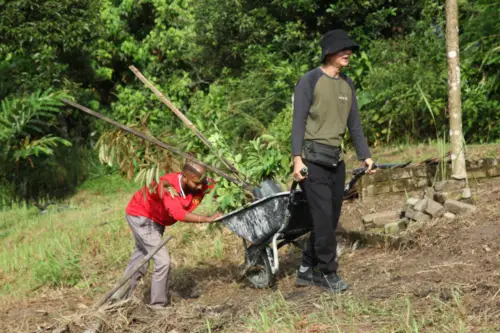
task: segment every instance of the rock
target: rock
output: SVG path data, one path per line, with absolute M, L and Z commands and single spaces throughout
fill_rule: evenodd
M 469 212 L 475 212 L 477 209 L 477 207 L 473 205 L 450 199 L 446 201 L 444 206 L 446 210 L 457 215 Z
M 424 212 L 426 210 L 428 203 L 428 199 L 425 198 L 418 201 L 413 208 L 417 211 L 420 212 Z
M 424 198 L 425 198 L 433 200 L 434 198 L 435 191 L 434 190 L 432 187 L 427 187 L 424 191 Z
M 443 216 L 448 219 L 453 219 L 457 216 L 456 215 L 450 212 L 445 212 Z
M 400 213 L 397 211 L 385 211 L 387 212 L 383 212 L 371 214 L 363 216 L 362 220 L 365 225 L 369 225 L 371 224 L 377 226 L 382 226 L 391 221 L 393 221 L 399 217 Z
M 441 217 L 445 212 L 445 208 L 440 204 L 433 200 L 428 200 L 428 202 L 425 212 L 434 218 L 439 217 Z
M 385 225 L 384 227 L 386 235 L 387 234 L 391 234 L 398 233 L 401 231 L 406 229 L 408 221 L 403 219 L 398 221 L 386 224 Z
M 420 222 L 424 222 L 430 220 L 430 216 L 427 215 L 421 212 L 415 210 L 411 208 L 408 208 L 405 213 L 405 217 L 406 217 L 409 219 Z
M 419 199 L 415 197 L 411 197 L 406 200 L 406 204 L 413 207 L 414 206 L 419 202 Z

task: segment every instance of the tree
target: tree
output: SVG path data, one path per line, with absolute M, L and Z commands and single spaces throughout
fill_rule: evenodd
M 452 178 L 457 179 L 464 179 L 467 177 L 465 164 L 464 143 L 462 128 L 462 116 L 461 101 L 460 78 L 459 46 L 458 31 L 458 5 L 457 0 L 446 0 L 446 38 L 448 65 L 448 108 L 450 119 L 450 140 L 451 146 Z

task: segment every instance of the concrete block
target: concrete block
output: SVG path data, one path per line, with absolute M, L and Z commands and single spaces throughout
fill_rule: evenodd
M 382 183 L 380 183 L 373 186 L 375 187 L 374 190 L 375 194 L 380 194 L 387 193 L 391 192 L 391 188 L 389 184 L 386 182 Z
M 487 169 L 487 176 L 490 177 L 495 177 L 500 176 L 500 166 L 495 166 L 493 167 L 489 167 L 491 168 Z
M 477 179 L 484 178 L 488 177 L 487 170 L 485 169 L 474 169 L 476 170 L 468 171 L 467 171 L 470 179 Z
M 419 199 L 415 197 L 410 197 L 406 200 L 406 204 L 413 207 L 413 206 L 419 202 Z
M 412 179 L 397 179 L 392 182 L 391 189 L 392 192 L 401 192 L 408 191 L 413 189 L 413 184 Z
M 366 195 L 369 196 L 374 196 L 375 194 L 375 186 L 373 185 L 369 185 L 365 188 L 366 190 Z
M 492 167 L 497 166 L 499 165 L 499 161 L 497 159 L 493 158 L 484 158 L 483 161 L 484 165 L 488 167 Z
M 420 222 L 424 222 L 430 220 L 430 216 L 429 216 L 424 213 L 417 211 L 413 209 L 409 208 L 405 213 L 405 217 L 406 217 L 409 219 Z
M 441 217 L 445 212 L 445 208 L 440 204 L 433 200 L 428 200 L 428 202 L 425 212 L 434 218 L 439 217 Z
M 430 199 L 433 200 L 435 192 L 433 188 L 431 187 L 427 187 L 424 191 L 424 198 Z
M 434 196 L 434 200 L 439 203 L 442 204 L 444 204 L 447 200 L 451 199 L 452 200 L 461 200 L 462 190 L 456 190 L 458 191 L 442 192 L 435 192 Z
M 428 199 L 425 198 L 418 201 L 413 208 L 415 208 L 413 209 L 420 212 L 424 212 L 426 210 L 428 203 Z
M 422 188 L 426 187 L 430 185 L 430 182 L 428 178 L 426 177 L 420 177 L 418 178 L 414 178 L 414 188 Z
M 403 219 L 398 221 L 386 224 L 385 223 L 384 229 L 386 234 L 394 234 L 406 229 L 407 227 L 408 221 Z
M 460 190 L 465 187 L 465 180 L 447 180 L 445 181 L 441 181 L 437 182 L 434 186 L 434 190 L 437 192 L 448 192 L 453 191 Z
M 475 212 L 477 209 L 477 207 L 473 205 L 450 199 L 446 201 L 444 206 L 447 211 L 452 213 L 455 214 L 461 214 L 469 212 Z
M 443 216 L 448 219 L 453 219 L 457 216 L 456 215 L 450 212 L 445 212 Z
M 485 165 L 484 160 L 485 159 L 481 159 L 477 160 L 466 160 L 466 166 L 467 170 L 472 169 L 477 169 L 481 168 Z
M 366 174 L 361 178 L 363 187 L 367 187 L 368 186 L 376 183 L 374 176 L 374 174 Z
M 376 170 L 378 171 L 374 174 L 370 175 L 376 183 L 385 182 L 390 180 L 390 170 Z
M 411 169 L 414 177 L 418 177 L 427 178 L 428 174 L 427 175 L 427 170 L 425 166 L 420 166 L 422 167 L 416 167 Z
M 362 217 L 362 220 L 366 227 L 367 226 L 371 224 L 372 224 L 376 226 L 382 226 L 389 222 L 391 222 L 399 218 L 400 212 L 398 211 L 385 211 L 387 212 L 383 212 L 366 215 Z
M 408 169 L 402 168 L 400 169 L 392 169 L 391 172 L 391 177 L 393 180 L 402 179 L 408 179 L 412 178 L 412 174 L 411 169 Z

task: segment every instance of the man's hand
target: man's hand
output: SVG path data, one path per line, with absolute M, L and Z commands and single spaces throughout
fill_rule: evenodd
M 215 220 L 223 216 L 223 214 L 219 212 L 217 212 L 211 216 L 207 216 L 195 214 L 193 213 L 187 212 L 183 220 L 184 222 L 191 223 L 211 223 Z
M 302 160 L 301 156 L 294 156 L 294 168 L 293 177 L 295 181 L 299 182 L 305 179 L 307 176 L 306 177 L 302 176 L 301 171 L 303 168 L 307 168 L 306 167 Z
M 366 173 L 368 174 L 372 174 L 376 173 L 376 170 L 373 169 L 374 165 L 374 161 L 370 158 L 366 158 L 362 163 L 362 167 L 366 168 L 367 169 Z
M 214 222 L 217 219 L 225 215 L 220 212 L 216 212 L 216 213 L 209 217 L 210 221 L 210 222 Z

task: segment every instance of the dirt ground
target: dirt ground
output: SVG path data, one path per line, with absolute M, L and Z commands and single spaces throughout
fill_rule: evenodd
M 353 248 L 348 244 L 341 258 L 341 273 L 351 287 L 347 295 L 382 303 L 398 295 L 409 296 L 412 301 L 412 310 L 422 314 L 434 312 L 432 300 L 437 299 L 446 304 L 459 295 L 461 301 L 459 310 L 467 320 L 466 332 L 478 332 L 486 326 L 500 328 L 500 177 L 478 183 L 476 194 L 478 209 L 476 213 L 451 220 L 442 218 L 420 225 L 412 225 L 406 236 L 412 239 L 412 244 L 398 249 L 386 246 Z M 238 277 L 242 268 L 232 264 L 219 267 L 208 263 L 189 272 L 182 272 L 183 279 L 174 278 L 173 286 L 172 306 L 161 312 L 154 312 L 145 307 L 143 302 L 147 293 L 147 285 L 143 284 L 126 303 L 106 311 L 104 315 L 91 314 L 88 307 L 97 300 L 80 295 L 77 290 L 57 290 L 38 292 L 32 299 L 8 305 L 0 311 L 0 328 L 2 332 L 52 332 L 55 327 L 66 329 L 59 332 L 80 332 L 97 318 L 103 318 L 105 323 L 103 332 L 198 332 L 216 331 L 239 332 L 246 331 L 242 318 L 259 309 L 268 295 L 279 292 L 284 299 L 297 305 L 297 312 L 304 315 L 318 307 L 317 301 L 323 292 L 315 287 L 296 288 L 294 284 L 294 274 L 300 258 L 300 252 L 289 247 L 280 253 L 281 265 L 277 284 L 274 289 L 254 289 Z M 360 218 L 363 214 L 402 207 L 405 196 L 378 197 L 368 204 L 359 201 L 345 202 L 342 221 L 344 229 L 357 230 L 362 228 Z M 370 332 L 373 328 L 368 325 L 355 331 Z M 303 332 L 322 332 L 321 327 L 316 330 L 309 327 Z M 207 328 L 207 320 L 213 323 Z M 295 330 L 301 331 L 299 324 Z

